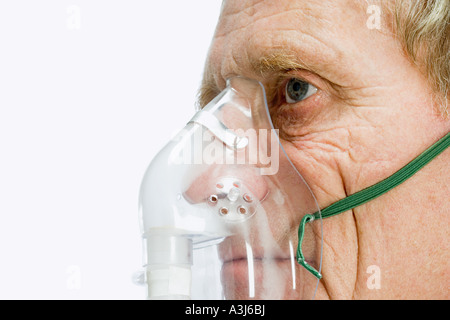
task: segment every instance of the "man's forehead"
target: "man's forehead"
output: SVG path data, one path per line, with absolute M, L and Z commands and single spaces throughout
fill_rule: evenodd
M 241 14 L 247 15 L 248 17 L 268 15 L 271 12 L 286 12 L 292 10 L 298 10 L 317 19 L 323 18 L 324 20 L 328 16 L 337 16 L 343 8 L 346 11 L 351 9 L 364 10 L 367 6 L 373 2 L 378 4 L 382 1 L 390 1 L 388 0 L 274 0 L 223 0 L 222 7 L 222 16 L 233 16 Z
M 218 26 L 217 36 L 221 36 L 228 33 L 253 26 L 259 28 L 263 26 L 265 22 L 271 21 L 267 27 L 276 20 L 278 25 L 281 24 L 291 25 L 293 24 L 308 23 L 306 16 L 303 16 L 305 12 L 312 14 L 319 20 L 324 18 L 319 16 L 325 16 L 327 9 L 321 1 L 313 0 L 309 1 L 299 0 L 251 0 L 247 1 L 231 0 L 225 0 L 223 6 Z
M 254 0 L 248 1 L 226 0 L 218 25 L 211 50 L 210 63 L 216 72 L 220 72 L 223 77 L 237 72 L 239 68 L 245 68 L 260 74 L 273 68 L 277 69 L 295 69 L 302 68 L 315 72 L 328 55 L 329 60 L 334 59 L 336 49 L 331 41 L 327 41 L 327 38 L 333 38 L 333 26 L 336 27 L 333 15 L 328 18 L 324 18 L 336 3 L 328 6 L 327 1 L 286 0 L 268 1 Z M 218 66 L 222 70 L 217 70 Z

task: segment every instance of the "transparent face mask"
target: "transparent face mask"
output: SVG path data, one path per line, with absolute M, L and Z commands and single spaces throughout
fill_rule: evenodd
M 150 299 L 313 299 L 319 281 L 295 261 L 298 239 L 297 232 L 299 224 L 305 214 L 319 211 L 316 201 L 307 184 L 288 158 L 272 124 L 263 85 L 259 82 L 241 77 L 235 77 L 227 80 L 227 87 L 203 109 L 197 112 L 182 131 L 164 147 L 153 160 L 146 172 L 140 189 L 140 212 L 144 251 L 145 282 Z M 321 222 L 305 230 L 303 245 L 303 254 L 310 265 L 320 271 L 322 244 Z

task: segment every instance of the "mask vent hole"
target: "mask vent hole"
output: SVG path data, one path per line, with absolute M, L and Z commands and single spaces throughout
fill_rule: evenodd
M 238 211 L 240 214 L 244 214 L 243 215 L 247 213 L 247 209 L 245 207 L 241 206 L 238 207 Z
M 218 196 L 216 195 L 211 195 L 208 199 L 208 203 L 211 205 L 215 205 L 218 201 Z
M 220 214 L 225 215 L 227 215 L 229 211 L 226 207 L 223 207 L 219 210 Z
M 245 200 L 247 203 L 251 203 L 253 200 L 253 199 L 250 195 L 246 193 L 246 194 L 243 195 L 244 202 Z

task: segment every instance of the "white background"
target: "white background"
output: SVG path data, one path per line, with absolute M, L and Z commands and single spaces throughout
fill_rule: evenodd
M 145 299 L 145 289 L 132 284 L 131 275 L 140 268 L 142 262 L 137 200 L 141 178 L 151 159 L 172 135 L 183 126 L 192 115 L 205 60 L 220 10 L 221 0 L 174 0 L 168 1 L 146 0 L 39 0 L 0 0 L 0 299 Z

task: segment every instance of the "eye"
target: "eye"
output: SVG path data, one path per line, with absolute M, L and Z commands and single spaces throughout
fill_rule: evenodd
M 292 78 L 286 85 L 285 91 L 286 103 L 296 103 L 306 99 L 307 98 L 316 93 L 318 89 L 309 83 L 302 80 L 296 78 Z

